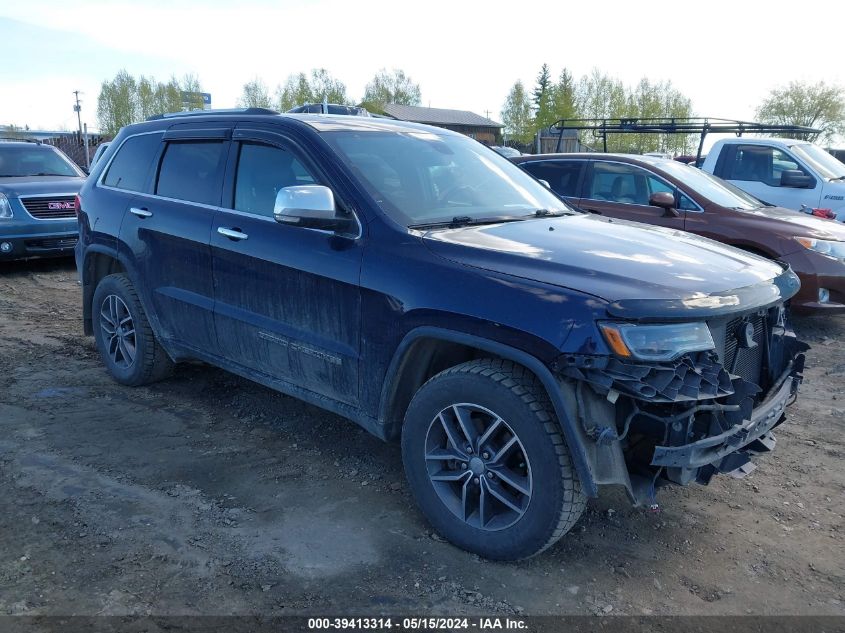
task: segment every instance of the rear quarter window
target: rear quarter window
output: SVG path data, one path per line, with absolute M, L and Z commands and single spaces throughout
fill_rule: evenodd
M 153 163 L 161 145 L 162 133 L 154 133 L 135 136 L 128 138 L 118 149 L 113 160 L 108 167 L 103 180 L 104 185 L 126 190 L 140 192 L 148 192 L 149 178 Z

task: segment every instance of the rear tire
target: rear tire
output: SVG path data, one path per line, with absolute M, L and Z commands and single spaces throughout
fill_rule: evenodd
M 172 372 L 174 364 L 156 340 L 134 287 L 124 273 L 105 276 L 98 284 L 92 300 L 92 323 L 96 345 L 102 359 L 112 377 L 119 383 L 130 386 L 138 386 L 162 380 Z
M 464 363 L 437 374 L 418 390 L 407 410 L 402 436 L 402 453 L 407 479 L 418 505 L 438 533 L 457 546 L 492 560 L 516 560 L 536 555 L 552 545 L 575 524 L 587 503 L 544 387 L 533 373 L 521 366 L 501 359 L 482 359 Z

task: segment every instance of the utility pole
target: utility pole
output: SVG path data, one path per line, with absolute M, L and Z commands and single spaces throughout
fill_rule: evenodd
M 81 107 L 80 103 L 79 98 L 80 91 L 76 90 L 72 92 L 75 96 L 75 104 L 73 108 L 77 114 L 78 120 L 79 134 L 79 138 L 82 139 L 83 132 L 81 118 Z

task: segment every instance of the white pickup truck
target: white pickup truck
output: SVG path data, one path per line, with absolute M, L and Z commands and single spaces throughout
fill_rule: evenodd
M 820 147 L 806 141 L 777 138 L 740 138 L 721 139 L 715 143 L 700 166 L 703 170 L 729 181 L 740 188 L 765 202 L 789 209 L 801 210 L 830 209 L 840 222 L 845 221 L 845 165 Z

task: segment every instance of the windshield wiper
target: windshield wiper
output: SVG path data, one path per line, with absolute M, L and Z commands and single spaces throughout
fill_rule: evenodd
M 473 225 L 480 225 L 519 221 L 526 219 L 526 217 L 505 216 L 473 218 L 469 216 L 455 216 L 450 220 L 436 221 L 432 222 L 415 224 L 407 227 L 413 229 L 436 228 L 440 227 L 457 228 Z
M 568 211 L 560 210 L 553 211 L 548 209 L 537 209 L 532 213 L 531 217 L 557 217 L 565 215 L 573 215 L 573 213 Z
M 845 180 L 845 175 L 840 176 L 829 179 L 831 180 L 829 181 Z

